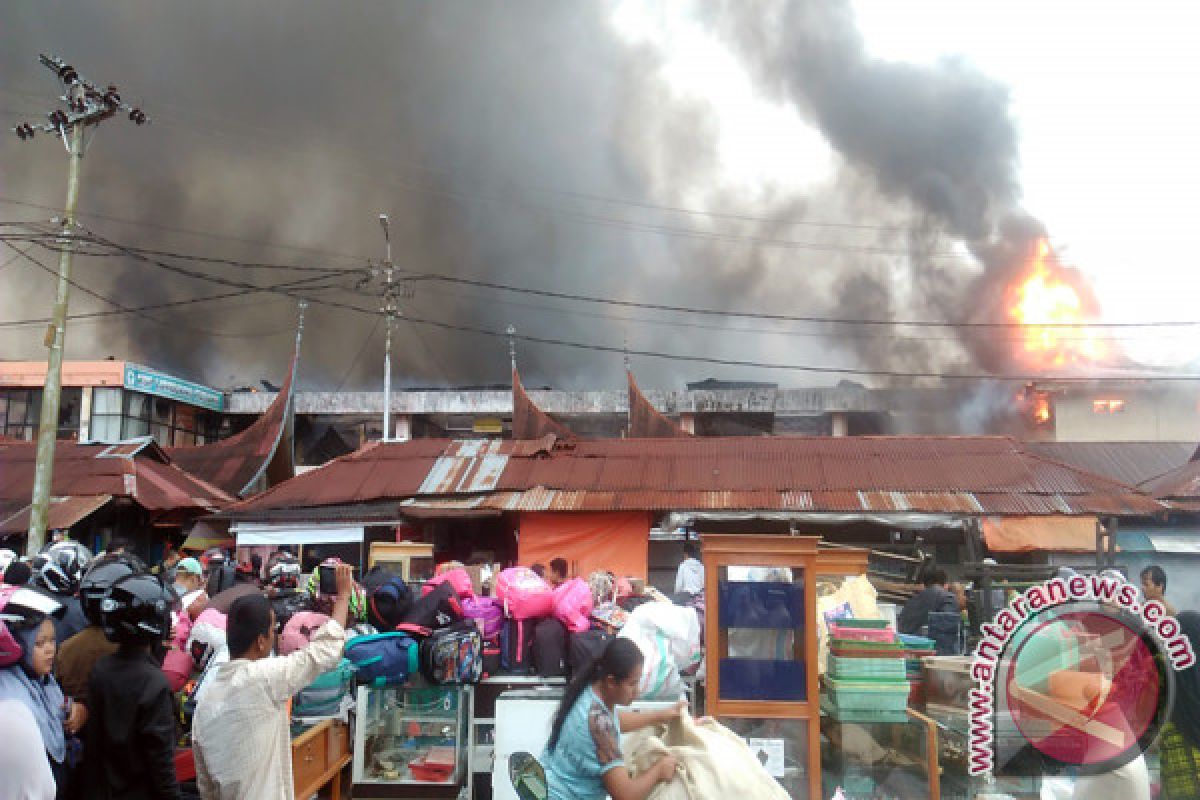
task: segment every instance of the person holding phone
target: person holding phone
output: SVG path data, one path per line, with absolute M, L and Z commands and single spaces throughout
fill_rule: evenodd
M 260 593 L 235 599 L 226 622 L 230 661 L 220 665 L 198 703 L 193 722 L 193 745 L 200 795 L 207 800 L 251 800 L 294 797 L 289 728 L 288 700 L 341 661 L 351 597 L 357 592 L 350 565 L 339 564 L 333 569 L 335 593 L 330 620 L 314 634 L 309 645 L 286 656 L 275 656 L 276 630 L 274 612 L 268 599 Z

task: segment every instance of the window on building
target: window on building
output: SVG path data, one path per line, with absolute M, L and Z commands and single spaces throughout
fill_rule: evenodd
M 149 435 L 151 423 L 151 397 L 138 392 L 126 391 L 124 395 L 125 399 L 124 418 L 122 424 L 122 438 L 127 439 Z
M 10 438 L 25 440 L 34 440 L 39 422 L 42 391 L 38 389 L 23 389 L 14 389 L 0 390 L 0 395 L 4 398 L 0 407 L 0 434 Z
M 94 388 L 92 394 L 92 408 L 90 422 L 89 436 L 91 440 L 102 442 L 114 442 L 120 440 L 122 424 L 122 388 Z
M 1120 413 L 1125 410 L 1125 401 L 1118 399 L 1098 399 L 1093 401 L 1093 412 L 1099 414 L 1111 414 Z
M 62 439 L 77 439 L 79 434 L 82 399 L 82 387 L 62 387 L 60 398 L 57 438 Z

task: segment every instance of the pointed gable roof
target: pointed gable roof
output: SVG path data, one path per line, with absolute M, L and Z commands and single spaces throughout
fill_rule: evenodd
M 632 371 L 627 371 L 628 385 L 628 400 L 629 434 L 630 438 L 679 438 L 693 436 L 677 423 L 658 411 L 642 393 L 635 380 Z
M 302 340 L 304 303 L 297 328 L 293 358 L 286 377 L 275 398 L 262 415 L 244 430 L 228 438 L 204 445 L 167 448 L 172 463 L 235 496 L 245 496 L 270 467 L 270 482 L 277 483 L 293 477 L 295 472 L 291 443 L 293 433 L 294 387 Z M 280 444 L 286 439 L 286 446 L 281 449 Z
M 221 488 L 232 495 L 241 496 L 247 493 L 271 463 L 285 434 L 291 429 L 289 424 L 293 404 L 296 361 L 294 359 L 287 376 L 276 397 L 261 416 L 244 430 L 228 438 L 204 445 L 167 448 L 171 461 L 187 471 Z
M 537 406 L 529 396 L 521 383 L 517 369 L 514 364 L 512 372 L 513 411 L 512 428 L 512 439 L 540 439 L 551 433 L 559 439 L 576 439 L 575 434 L 565 425 L 555 420 Z

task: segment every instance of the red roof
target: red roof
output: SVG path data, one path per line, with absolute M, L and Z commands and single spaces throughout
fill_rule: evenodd
M 537 439 L 552 434 L 560 438 L 574 438 L 574 433 L 566 426 L 555 420 L 537 406 L 526 392 L 520 380 L 517 370 L 514 364 L 512 375 L 513 408 L 512 433 L 513 439 Z
M 166 448 L 171 460 L 190 473 L 200 477 L 232 495 L 239 496 L 246 494 L 266 469 L 271 461 L 286 430 L 294 396 L 293 389 L 297 359 L 294 358 L 284 382 L 275 398 L 263 414 L 246 429 L 228 438 L 206 445 Z
M 1153 514 L 1165 510 L 1160 503 L 1130 487 L 1027 452 L 1011 437 L 748 437 L 746 438 L 617 439 L 558 441 L 477 440 L 471 441 L 426 440 L 371 445 L 236 505 L 231 511 L 239 513 L 292 507 L 333 505 L 391 499 L 432 506 L 441 504 L 510 510 L 646 510 L 689 509 L 943 512 L 977 514 Z
M 629 436 L 633 438 L 664 438 L 687 437 L 692 435 L 654 408 L 638 387 L 632 372 L 627 370 L 628 393 Z
M 120 445 L 88 444 L 60 441 L 56 443 L 51 495 L 58 496 L 108 495 L 129 498 L 150 512 L 165 513 L 180 511 L 202 513 L 225 506 L 234 499 L 227 493 L 173 465 L 153 442 L 124 443 Z M 32 494 L 36 453 L 36 442 L 0 442 L 0 508 L 20 509 L 29 505 Z
M 106 505 L 112 498 L 108 495 L 83 495 L 81 496 L 51 497 L 47 515 L 46 526 L 48 530 L 68 529 Z M 0 523 L 0 535 L 25 534 L 30 528 L 32 504 L 29 504 Z

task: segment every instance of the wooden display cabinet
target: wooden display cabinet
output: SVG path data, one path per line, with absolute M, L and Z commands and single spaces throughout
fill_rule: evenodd
M 817 576 L 863 574 L 866 570 L 866 551 L 840 548 L 819 549 L 819 536 L 708 534 L 701 537 L 706 593 L 706 711 L 760 750 L 766 766 L 793 797 L 821 798 L 820 724 L 816 587 Z
M 341 798 L 341 772 L 351 760 L 349 733 L 347 724 L 334 720 L 323 720 L 312 727 L 305 730 L 292 740 L 292 762 L 294 793 L 297 798 L 310 798 L 328 785 L 333 800 Z

